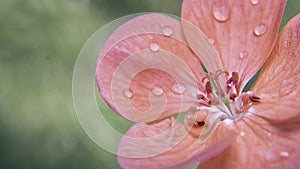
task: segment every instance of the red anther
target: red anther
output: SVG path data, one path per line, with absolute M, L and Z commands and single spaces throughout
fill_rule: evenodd
M 249 96 L 249 98 L 252 102 L 256 103 L 260 103 L 261 98 L 256 96 Z
M 231 89 L 232 88 L 230 84 L 229 85 L 227 81 L 226 93 L 227 92 L 228 94 Z
M 232 77 L 230 78 L 234 84 L 237 84 L 239 80 L 239 74 L 236 72 L 232 72 Z
M 199 122 L 197 122 L 197 125 L 200 126 L 204 126 L 205 124 L 205 122 L 203 121 Z
M 212 86 L 209 80 L 205 85 L 205 90 L 206 88 L 207 94 L 208 94 L 212 93 L 213 89 L 212 90 Z
M 237 97 L 237 94 L 234 93 L 230 95 L 230 99 L 233 100 Z
M 228 86 L 233 80 L 232 79 L 232 78 L 229 78 L 226 83 L 227 83 Z
M 196 96 L 198 100 L 205 100 L 205 96 L 201 94 L 197 94 Z
M 210 100 L 209 99 L 208 104 L 211 105 L 212 101 Z

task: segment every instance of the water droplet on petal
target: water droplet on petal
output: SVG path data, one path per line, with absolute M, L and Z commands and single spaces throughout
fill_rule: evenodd
M 256 27 L 255 27 L 253 31 L 256 36 L 260 36 L 266 33 L 268 28 L 265 24 L 260 24 Z
M 281 151 L 283 152 L 280 152 L 280 156 L 283 157 L 289 157 L 289 152 L 285 151 Z
M 171 90 L 176 94 L 180 94 L 181 95 L 185 92 L 186 88 L 185 89 L 184 85 L 180 84 L 175 84 L 173 85 Z
M 209 44 L 214 45 L 215 44 L 215 40 L 213 38 L 209 38 L 208 40 Z
M 240 134 L 243 138 L 245 136 L 245 132 L 241 131 Z
M 150 50 L 154 52 L 157 52 L 159 49 L 159 45 L 157 43 L 151 42 L 149 45 Z
M 128 98 L 132 98 L 133 94 L 129 89 L 124 89 L 123 92 L 124 97 Z
M 259 0 L 251 0 L 251 4 L 253 5 L 257 5 L 259 2 Z
M 228 20 L 230 16 L 230 9 L 229 5 L 227 1 L 223 0 L 224 1 L 220 1 L 213 4 L 213 15 L 216 20 L 222 22 L 224 22 Z
M 158 87 L 155 87 L 152 91 L 153 95 L 158 96 L 160 96 L 164 93 L 162 88 Z
M 170 36 L 173 34 L 173 30 L 172 27 L 168 26 L 164 26 L 162 29 L 162 34 L 165 36 Z
M 248 54 L 248 52 L 246 51 L 242 51 L 242 53 L 241 51 L 239 55 L 240 59 L 244 59 Z
M 272 137 L 272 133 L 269 132 L 264 130 L 264 132 L 267 136 L 267 137 L 271 138 Z

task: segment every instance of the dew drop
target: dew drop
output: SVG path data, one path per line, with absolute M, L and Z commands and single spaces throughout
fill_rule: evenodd
M 280 156 L 283 157 L 289 157 L 289 152 L 283 151 L 281 153 L 280 151 Z
M 214 45 L 215 44 L 215 40 L 213 38 L 209 38 L 208 41 L 209 44 Z
M 149 45 L 150 50 L 154 52 L 157 52 L 159 49 L 159 45 L 157 43 L 151 42 Z
M 246 51 L 242 51 L 242 53 L 241 51 L 239 55 L 240 59 L 244 59 L 247 55 L 248 57 L 248 52 Z
M 175 84 L 173 85 L 171 90 L 176 94 L 180 94 L 181 95 L 185 92 L 186 88 L 185 89 L 184 85 L 180 84 Z
M 268 132 L 269 131 L 264 131 L 264 132 L 267 136 L 267 137 L 271 138 L 272 137 L 272 133 Z
M 173 30 L 172 27 L 168 26 L 164 26 L 162 29 L 162 33 L 164 36 L 168 36 L 168 37 L 172 35 L 173 34 Z
M 222 22 L 224 22 L 228 20 L 230 16 L 230 9 L 229 5 L 227 1 L 223 0 L 224 1 L 220 1 L 213 4 L 213 15 L 216 20 Z
M 132 98 L 133 94 L 130 90 L 131 89 L 124 89 L 123 92 L 124 97 L 128 98 Z
M 257 5 L 259 2 L 259 0 L 251 0 L 251 4 L 253 5 Z
M 240 132 L 240 135 L 243 137 L 245 137 L 245 132 L 241 131 L 243 132 Z
M 266 33 L 268 28 L 265 24 L 260 24 L 256 27 L 255 27 L 253 31 L 256 36 L 260 36 Z
M 152 91 L 153 95 L 158 96 L 160 96 L 164 93 L 162 88 L 158 87 L 155 87 Z

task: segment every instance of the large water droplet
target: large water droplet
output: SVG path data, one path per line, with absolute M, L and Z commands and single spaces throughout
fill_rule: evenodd
M 257 5 L 259 2 L 259 0 L 251 0 L 251 4 L 253 5 Z
M 176 94 L 180 94 L 180 95 L 184 93 L 186 89 L 184 86 L 185 85 L 179 84 L 175 84 L 173 85 L 171 90 Z
M 287 160 L 289 158 L 290 154 L 288 151 L 276 151 L 273 149 L 269 149 L 266 154 L 265 158 L 266 162 L 271 163 L 278 163 L 284 160 Z
M 132 98 L 133 94 L 130 89 L 124 89 L 123 92 L 124 97 L 128 98 Z
M 170 36 L 173 34 L 173 30 L 172 27 L 168 26 L 164 26 L 162 29 L 162 34 L 165 36 Z
M 245 137 L 246 133 L 245 135 L 245 132 L 241 131 L 240 134 L 242 137 Z
M 225 0 L 221 1 L 219 1 L 213 4 L 213 14 L 214 18 L 218 21 L 224 22 L 228 20 L 230 16 L 230 8 L 228 2 Z
M 281 151 L 283 152 L 280 152 L 280 156 L 283 157 L 287 158 L 287 156 L 288 158 L 290 154 L 288 153 L 290 152 L 285 151 Z
M 264 130 L 264 132 L 267 136 L 267 137 L 271 138 L 272 137 L 272 133 L 269 132 Z
M 152 91 L 153 95 L 158 96 L 160 96 L 164 93 L 162 88 L 158 87 L 155 87 Z
M 246 51 L 242 51 L 242 53 L 241 51 L 239 55 L 240 59 L 244 59 L 247 55 L 248 57 L 248 52 Z
M 265 24 L 260 24 L 256 27 L 255 27 L 253 31 L 256 36 L 260 36 L 266 33 L 268 28 Z
M 209 38 L 208 41 L 209 44 L 214 45 L 215 44 L 215 40 L 213 38 Z
M 149 45 L 150 50 L 154 52 L 157 52 L 159 49 L 159 45 L 157 43 L 151 42 Z

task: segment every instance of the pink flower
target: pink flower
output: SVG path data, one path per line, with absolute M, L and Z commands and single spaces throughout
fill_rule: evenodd
M 299 168 L 300 164 L 300 92 L 300 14 L 294 17 L 285 27 L 278 38 L 278 32 L 286 0 L 251 0 L 247 1 L 225 0 L 206 1 L 196 0 L 183 0 L 181 22 L 169 16 L 160 14 L 146 14 L 135 18 L 121 25 L 109 38 L 101 49 L 97 63 L 96 77 L 100 92 L 110 107 L 125 118 L 137 122 L 125 134 L 119 143 L 118 152 L 118 161 L 123 168 L 181 168 L 193 165 L 199 164 L 198 168 L 213 169 L 253 168 L 257 169 L 274 168 Z M 261 69 L 259 77 L 251 91 L 242 91 L 248 81 Z M 181 123 L 173 117 L 177 114 L 184 117 Z M 199 60 L 205 67 L 208 73 L 204 72 Z

